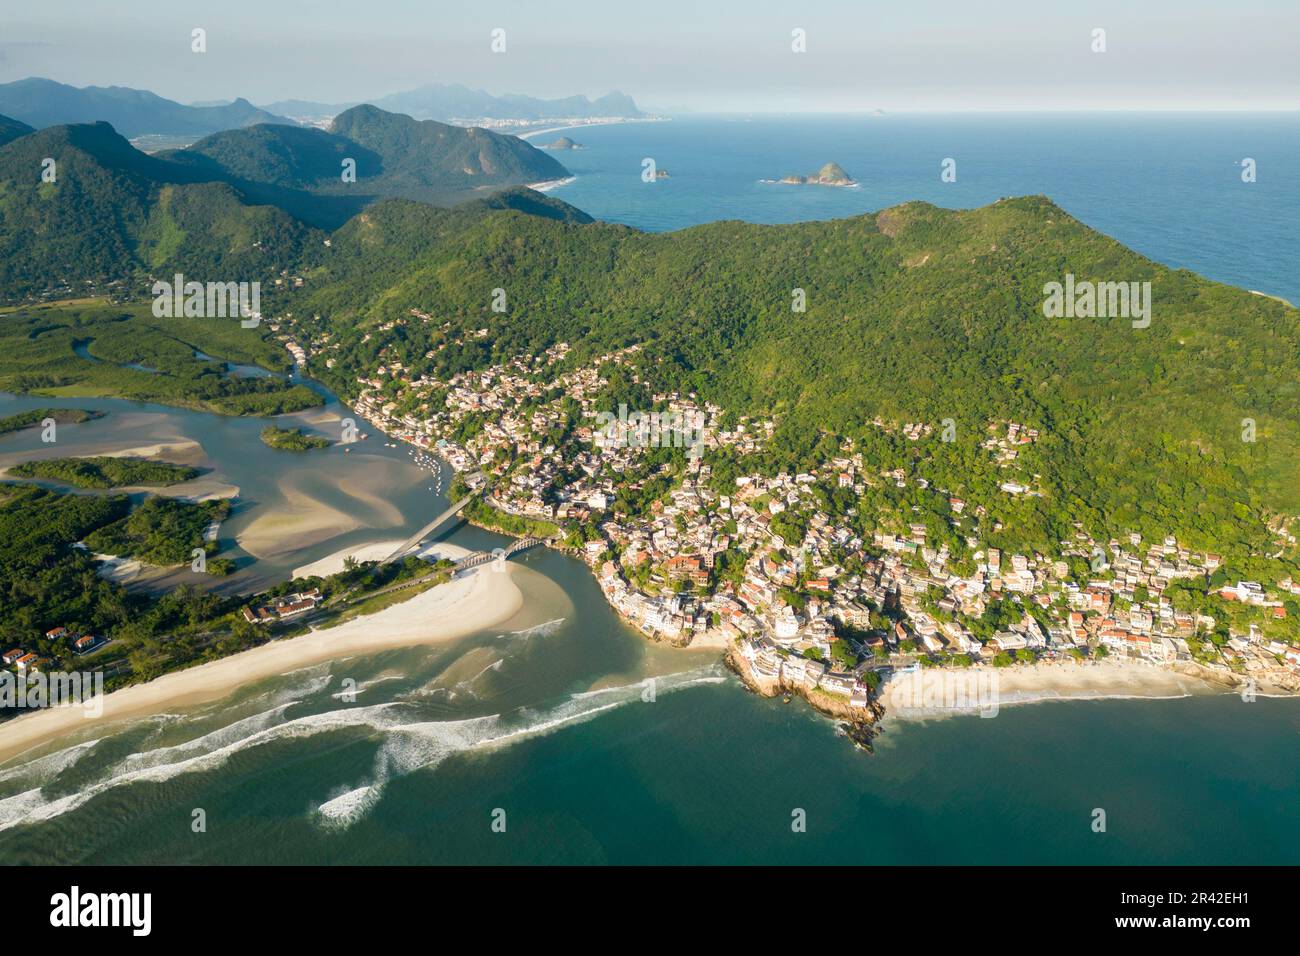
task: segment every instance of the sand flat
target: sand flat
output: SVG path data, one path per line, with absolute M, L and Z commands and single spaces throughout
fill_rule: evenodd
M 325 577 L 343 571 L 346 559 L 351 556 L 358 562 L 383 560 L 403 543 L 403 539 L 390 540 L 356 545 L 343 548 L 327 556 L 307 564 L 295 568 L 291 574 L 294 579 L 313 576 Z
M 313 481 L 316 476 L 302 468 L 285 473 L 276 486 L 282 501 L 264 501 L 251 521 L 234 533 L 239 546 L 257 559 L 271 558 L 310 547 L 363 527 L 381 530 L 387 528 L 401 529 L 405 523 L 403 512 L 379 492 L 366 487 L 351 478 L 338 478 L 332 488 L 348 499 L 337 507 L 321 499 Z M 377 458 L 369 476 L 383 487 L 392 487 L 401 481 L 394 466 L 401 463 Z M 417 483 L 422 477 L 407 478 L 410 483 Z
M 311 546 L 361 527 L 360 519 L 327 504 L 281 481 L 280 486 L 285 505 L 265 510 L 235 535 L 239 546 L 256 558 L 263 559 Z

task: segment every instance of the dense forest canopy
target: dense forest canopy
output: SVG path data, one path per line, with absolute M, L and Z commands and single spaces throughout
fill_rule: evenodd
M 835 452 L 844 437 L 853 437 L 885 467 L 902 467 L 958 494 L 985 498 L 1023 537 L 1010 543 L 1048 547 L 1072 535 L 1075 520 L 1099 534 L 1139 530 L 1150 538 L 1176 532 L 1192 547 L 1247 552 L 1265 546 L 1270 519 L 1300 511 L 1300 476 L 1294 458 L 1300 366 L 1296 311 L 1284 304 L 1158 265 L 1083 225 L 1044 197 L 1026 197 L 964 212 L 915 203 L 851 219 L 772 226 L 720 222 L 662 235 L 605 224 L 579 225 L 508 212 L 440 211 L 397 202 L 379 204 L 335 233 L 330 255 L 285 305 L 299 315 L 321 315 L 320 331 L 332 335 L 330 382 L 346 394 L 384 361 L 400 361 L 408 377 L 448 375 L 569 342 L 572 363 L 641 342 L 640 373 L 653 389 L 692 391 L 732 412 L 775 417 L 780 425 L 767 462 L 769 470 L 800 469 Z M 1151 282 L 1152 322 L 1143 329 L 1127 318 L 1047 318 L 1044 288 L 1069 274 L 1091 282 Z M 1022 452 L 1014 476 L 991 470 L 983 443 L 991 423 L 1010 421 L 1036 428 L 1041 438 Z M 1026 481 L 1040 496 L 981 495 L 979 484 L 1014 477 Z M 927 422 L 934 430 L 917 444 L 900 440 L 874 423 Z M 506 311 L 492 310 L 496 288 L 505 291 Z M 941 440 L 945 420 L 954 441 Z

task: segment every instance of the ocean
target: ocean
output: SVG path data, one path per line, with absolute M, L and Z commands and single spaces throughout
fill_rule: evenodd
M 853 216 L 917 199 L 948 208 L 974 208 L 1010 196 L 1045 194 L 1081 221 L 1161 263 L 1300 303 L 1300 268 L 1296 267 L 1300 230 L 1300 114 L 1023 114 L 771 117 L 694 117 L 663 122 L 585 127 L 530 138 L 538 146 L 565 134 L 587 148 L 551 152 L 576 178 L 550 193 L 597 217 L 657 232 L 723 219 L 776 223 Z M 835 161 L 859 182 L 856 189 L 764 183 L 792 174 L 809 175 Z M 642 162 L 649 157 L 669 178 L 642 183 Z M 943 160 L 955 159 L 955 182 L 940 181 Z M 1244 159 L 1255 160 L 1255 182 L 1242 182 Z
M 583 564 L 540 549 L 518 557 L 525 609 L 504 626 L 450 645 L 409 648 L 324 664 L 242 688 L 222 702 L 147 717 L 122 728 L 94 728 L 0 767 L 0 863 L 278 863 L 1296 864 L 1300 858 L 1300 700 L 1218 696 L 1175 699 L 1049 702 L 1002 708 L 996 716 L 887 723 L 873 755 L 862 754 L 802 703 L 753 697 L 708 652 L 678 651 L 648 643 L 616 619 Z M 568 131 L 588 149 L 558 155 L 577 177 L 553 194 L 600 217 L 663 231 L 723 217 L 773 222 L 852 215 L 915 198 L 959 208 L 1023 193 L 1045 193 L 1082 220 L 1166 264 L 1298 301 L 1300 126 L 1294 117 L 1068 117 L 699 118 Z M 199 413 L 106 403 L 117 416 L 148 414 L 156 435 L 197 438 L 215 475 L 262 498 L 308 492 L 343 510 L 359 463 L 326 457 L 312 485 L 275 471 L 277 458 L 237 461 L 260 422 L 229 424 Z M 375 447 L 402 521 L 372 534 L 379 541 L 419 527 L 446 499 L 405 454 Z M 776 186 L 758 181 L 811 171 L 836 161 L 862 183 L 858 189 Z M 500 537 L 462 526 L 449 539 L 466 547 L 493 548 Z M 365 538 L 354 531 L 314 545 L 301 563 Z M 68 430 L 80 442 L 116 425 L 112 416 Z M 1245 185 L 1235 164 L 1248 155 L 1258 162 L 1258 182 Z M 649 156 L 670 178 L 641 183 L 641 160 Z M 944 157 L 957 158 L 957 183 L 938 181 Z M 255 502 L 231 519 L 235 529 L 258 518 Z M 340 696 L 348 678 L 361 690 L 354 703 Z

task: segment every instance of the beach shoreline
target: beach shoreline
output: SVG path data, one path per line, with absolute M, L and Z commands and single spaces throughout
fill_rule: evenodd
M 360 563 L 368 561 L 381 561 L 403 543 L 403 539 L 392 539 L 346 547 L 315 561 L 293 568 L 292 579 L 314 576 L 324 577 L 342 572 L 345 568 L 346 559 L 350 557 Z M 454 558 L 464 556 L 450 553 L 453 546 L 447 546 L 448 556 Z
M 564 178 L 544 181 L 536 183 L 528 184 L 527 188 L 537 192 L 545 193 L 572 183 L 578 178 L 575 176 L 571 176 Z
M 532 137 L 557 132 L 603 126 L 622 125 L 635 123 L 658 122 L 665 122 L 670 121 L 670 117 L 628 117 L 605 120 L 599 120 L 545 128 L 513 134 L 524 141 Z
M 173 708 L 201 704 L 224 698 L 240 686 L 281 675 L 321 662 L 413 645 L 447 643 L 499 625 L 514 617 L 523 605 L 523 594 L 510 574 L 485 565 L 462 573 L 452 580 L 380 611 L 296 637 L 274 640 L 260 646 L 108 693 L 102 699 L 100 716 L 91 718 L 84 706 L 60 707 L 27 713 L 4 723 L 0 741 L 0 765 L 60 738 L 91 729 L 103 734 L 103 728 Z
M 902 720 L 929 719 L 975 713 L 993 717 L 1001 708 L 1048 702 L 1095 700 L 1170 700 L 1196 696 L 1235 693 L 1238 685 L 1225 681 L 1222 676 L 1194 664 L 1163 666 L 1137 661 L 1108 659 L 1100 661 L 1079 662 L 1058 660 L 1000 668 L 986 666 L 975 668 L 933 667 L 910 673 L 895 673 L 881 685 L 876 697 L 887 715 Z

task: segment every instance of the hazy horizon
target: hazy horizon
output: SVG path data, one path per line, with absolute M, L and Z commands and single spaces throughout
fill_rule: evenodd
M 343 0 L 293 1 L 272 5 L 235 0 L 208 10 L 178 9 L 162 0 L 138 0 L 127 8 L 92 0 L 67 0 L 55 7 L 8 13 L 0 34 L 0 83 L 38 76 L 77 86 L 121 86 L 145 89 L 184 103 L 247 99 L 260 105 L 293 98 L 330 104 L 363 101 L 433 83 L 549 98 L 623 91 L 648 111 L 746 114 L 812 112 L 1267 111 L 1300 109 L 1300 62 L 1292 48 L 1300 29 L 1300 6 L 1288 0 L 1246 0 L 1231 7 L 1199 0 L 1150 0 L 1141 10 L 1116 0 L 1093 3 L 1085 10 L 1045 10 L 1031 0 L 1010 0 L 997 12 L 974 10 L 954 0 L 931 0 L 906 9 L 870 10 L 846 0 L 826 0 L 812 8 L 769 0 L 704 8 L 681 0 L 661 0 L 648 15 L 639 8 L 614 10 L 592 0 L 571 0 L 562 13 L 499 0 L 466 7 L 401 0 L 358 7 Z M 189 36 L 196 26 L 207 31 L 207 52 L 191 53 Z M 491 51 L 491 32 L 505 30 L 505 52 Z M 1093 52 L 1095 28 L 1105 29 L 1105 52 Z M 805 53 L 791 50 L 795 29 L 804 30 Z

